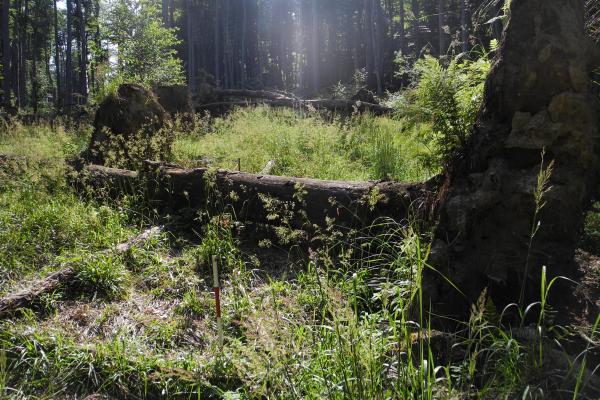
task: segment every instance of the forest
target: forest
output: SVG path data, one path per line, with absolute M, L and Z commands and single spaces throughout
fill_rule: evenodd
M 0 34 L 0 399 L 500 399 L 600 399 L 600 1 L 589 0 L 2 0 Z
M 357 73 L 362 74 L 367 88 L 381 96 L 386 90 L 396 90 L 410 83 L 410 77 L 395 67 L 395 60 L 408 66 L 425 54 L 446 58 L 488 48 L 491 41 L 500 39 L 504 5 L 502 1 L 430 0 L 366 1 L 362 0 L 298 1 L 262 1 L 232 0 L 220 1 L 107 1 L 101 4 L 100 0 L 36 1 L 16 1 L 4 0 L 2 4 L 2 83 L 3 103 L 40 112 L 61 111 L 77 105 L 86 105 L 101 95 L 117 79 L 154 84 L 186 83 L 193 93 L 197 93 L 208 78 L 216 86 L 227 89 L 239 88 L 250 89 L 272 88 L 314 95 L 329 90 L 340 82 L 351 82 Z

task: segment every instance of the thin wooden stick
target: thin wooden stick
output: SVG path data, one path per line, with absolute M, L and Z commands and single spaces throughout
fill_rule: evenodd
M 219 281 L 218 268 L 217 256 L 213 255 L 212 257 L 213 271 L 213 278 L 214 282 L 213 286 L 214 290 L 216 307 L 216 318 L 218 333 L 218 345 L 221 350 L 223 347 L 223 327 L 221 315 L 221 294 Z

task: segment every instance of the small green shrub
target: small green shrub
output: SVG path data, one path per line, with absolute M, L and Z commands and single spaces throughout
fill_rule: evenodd
M 592 209 L 586 214 L 584 229 L 583 234 L 580 240 L 580 244 L 583 249 L 597 255 L 600 255 L 600 204 L 596 203 Z
M 198 289 L 193 289 L 188 291 L 184 294 L 183 298 L 176 308 L 176 312 L 184 316 L 191 317 L 203 317 L 214 314 L 215 306 L 214 299 L 210 296 L 202 296 L 198 294 Z
M 104 254 L 85 255 L 73 258 L 68 260 L 67 264 L 72 266 L 75 271 L 77 280 L 83 292 L 95 296 L 96 294 L 110 298 L 115 298 L 120 297 L 124 294 L 124 290 L 127 279 L 127 273 L 124 264 L 120 258 L 109 253 Z
M 234 238 L 232 230 L 232 221 L 229 216 L 223 215 L 214 218 L 204 227 L 203 231 L 202 242 L 195 250 L 195 255 L 198 267 L 201 267 L 212 276 L 212 257 L 216 255 L 219 265 L 220 272 L 229 272 L 233 270 L 237 267 L 243 267 L 244 263 L 241 257 L 241 253 L 238 246 L 237 240 Z
M 431 157 L 428 162 L 432 168 L 443 166 L 458 151 L 465 145 L 482 103 L 484 84 L 492 64 L 486 52 L 474 61 L 462 58 L 453 58 L 448 65 L 444 66 L 439 59 L 430 56 L 426 56 L 415 63 L 414 68 L 418 77 L 413 88 L 397 98 L 395 104 L 401 115 L 414 124 L 425 123 L 430 124 L 430 131 L 423 139 L 425 143 L 429 143 L 435 147 Z

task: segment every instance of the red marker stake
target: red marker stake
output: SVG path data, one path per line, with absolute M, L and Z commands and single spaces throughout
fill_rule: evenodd
M 218 334 L 218 345 L 222 350 L 223 344 L 223 328 L 221 314 L 221 304 L 220 287 L 218 273 L 218 269 L 217 256 L 212 256 L 213 272 L 213 277 L 214 281 L 213 288 L 215 297 L 216 309 L 216 315 Z

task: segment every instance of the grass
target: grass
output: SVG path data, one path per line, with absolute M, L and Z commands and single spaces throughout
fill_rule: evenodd
M 61 128 L 54 130 L 47 126 L 41 126 L 36 129 L 16 124 L 10 134 L 4 132 L 0 136 L 0 153 L 25 157 L 28 165 L 27 171 L 17 174 L 0 164 L 0 290 L 7 290 L 12 283 L 28 275 L 59 268 L 62 258 L 85 252 L 92 253 L 99 250 L 109 248 L 121 241 L 133 231 L 126 224 L 126 212 L 122 209 L 105 206 L 93 201 L 82 201 L 68 186 L 65 179 L 68 169 L 66 158 L 75 155 L 82 140 L 80 136 L 67 132 Z
M 26 310 L 0 324 L 0 399 L 75 399 L 98 393 L 113 399 L 282 398 L 380 399 L 551 398 L 557 393 L 568 393 L 567 398 L 585 398 L 589 365 L 598 335 L 598 322 L 584 333 L 592 339 L 575 364 L 554 375 L 547 371 L 556 347 L 552 340 L 566 341 L 568 337 L 558 337 L 549 313 L 520 330 L 507 325 L 484 292 L 473 309 L 471 319 L 450 335 L 432 331 L 421 300 L 420 274 L 427 265 L 430 233 L 421 231 L 417 225 L 381 220 L 368 229 L 355 232 L 324 232 L 321 246 L 301 261 L 301 268 L 290 268 L 291 261 L 279 261 L 278 268 L 293 271 L 277 279 L 267 274 L 257 259 L 268 250 L 242 243 L 229 219 L 216 215 L 198 217 L 203 223 L 193 237 L 165 234 L 118 256 L 107 250 L 154 222 L 139 214 L 127 199 L 118 202 L 78 197 L 64 181 L 65 159 L 78 151 L 81 135 L 61 129 L 15 127 L 14 133 L 0 137 L 0 151 L 27 156 L 27 172 L 0 187 L 0 288 L 6 292 L 54 269 L 70 266 L 77 271 L 79 293 L 56 292 L 43 299 L 45 312 Z M 314 167 L 313 176 L 346 179 L 377 176 L 375 171 L 410 170 L 400 156 L 396 164 L 396 150 L 413 142 L 401 138 L 401 122 L 370 117 L 343 122 L 260 108 L 236 112 L 230 119 L 217 121 L 213 131 L 193 141 L 191 137 L 178 138 L 177 160 L 191 163 L 209 144 L 227 147 L 262 169 L 262 161 L 253 160 L 251 147 L 262 129 L 252 128 L 253 135 L 242 139 L 218 124 L 239 129 L 245 124 L 286 126 L 290 146 L 272 147 L 292 154 L 283 173 L 307 173 L 301 157 L 341 157 L 339 170 L 329 170 L 326 161 Z M 211 255 L 218 255 L 222 271 L 224 348 L 218 349 L 210 266 Z M 324 136 L 329 147 L 302 150 L 302 134 Z M 523 308 L 521 315 L 536 307 L 546 308 L 552 282 L 541 288 L 544 303 Z M 372 132 L 395 134 L 392 145 L 373 139 Z M 269 158 L 268 146 L 256 146 L 256 157 Z M 262 138 L 266 141 L 278 137 L 268 132 Z M 19 143 L 37 143 L 29 148 L 20 148 Z M 316 123 L 315 133 L 309 133 L 309 123 Z M 379 147 L 379 156 L 366 157 Z M 355 150 L 356 159 L 347 158 Z
M 434 171 L 427 171 L 420 161 L 429 151 L 426 145 L 420 141 L 419 129 L 426 129 L 421 125 L 408 129 L 402 121 L 387 117 L 357 116 L 344 120 L 338 119 L 328 120 L 316 113 L 300 113 L 287 109 L 275 109 L 263 107 L 237 109 L 231 115 L 208 122 L 204 120 L 194 132 L 179 136 L 174 145 L 174 161 L 189 166 L 198 166 L 198 160 L 207 159 L 216 167 L 228 169 L 237 169 L 239 158 L 242 171 L 260 173 L 270 160 L 276 161 L 272 174 L 335 180 L 362 180 L 392 178 L 403 181 L 419 181 L 428 178 Z

